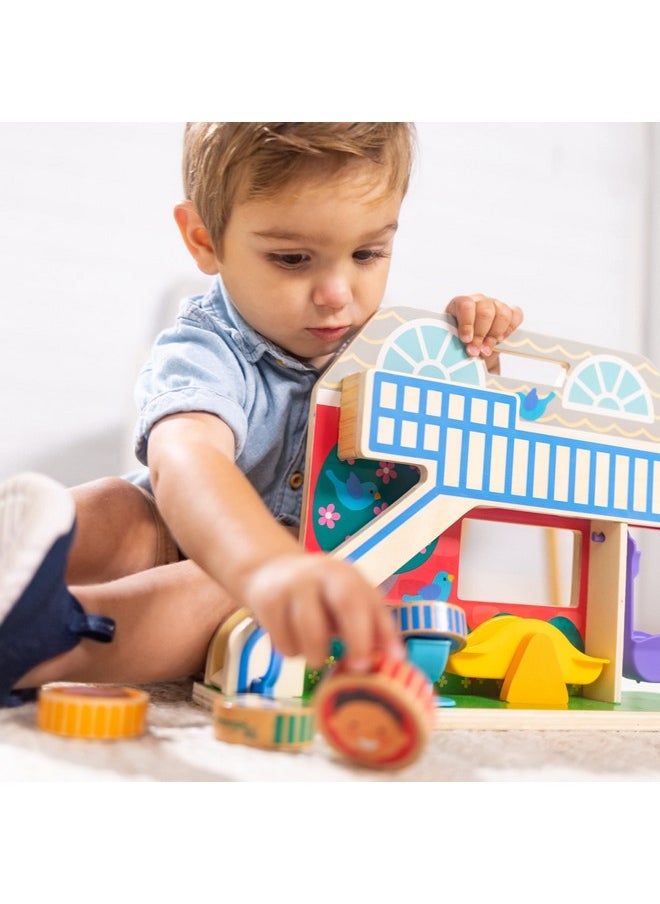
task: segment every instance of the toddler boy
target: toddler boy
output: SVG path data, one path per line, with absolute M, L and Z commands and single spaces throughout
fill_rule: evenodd
M 320 666 L 334 637 L 344 640 L 349 667 L 365 671 L 376 651 L 402 657 L 402 647 L 380 593 L 348 562 L 303 551 L 297 538 L 302 491 L 294 476 L 303 472 L 310 393 L 323 368 L 381 306 L 401 207 L 413 160 L 414 130 L 409 123 L 191 123 L 184 137 L 184 199 L 173 212 L 183 240 L 202 273 L 216 277 L 207 293 L 184 301 L 175 325 L 160 335 L 137 383 L 136 455 L 149 470 L 129 479 L 109 478 L 69 490 L 40 475 L 17 475 L 0 488 L 0 702 L 12 703 L 26 690 L 51 681 L 139 682 L 174 679 L 201 670 L 213 631 L 237 606 L 248 606 L 281 654 L 303 655 L 311 666 Z M 479 294 L 454 298 L 445 309 L 455 316 L 468 352 L 494 362 L 493 348 L 522 322 L 520 310 Z

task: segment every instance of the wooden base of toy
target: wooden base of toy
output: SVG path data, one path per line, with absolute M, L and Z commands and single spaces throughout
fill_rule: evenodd
M 579 698 L 571 698 L 566 708 L 527 708 L 508 705 L 499 701 L 471 696 L 451 695 L 456 703 L 456 707 L 436 710 L 434 730 L 563 730 L 660 731 L 660 694 L 655 693 L 630 691 L 621 693 L 621 704 L 610 704 Z
M 210 711 L 212 711 L 216 699 L 222 692 L 219 688 L 199 681 L 193 683 L 192 694 L 192 698 L 193 702 Z
M 49 684 L 39 689 L 37 707 L 37 726 L 45 731 L 67 737 L 100 740 L 116 740 L 137 737 L 145 733 L 149 696 L 146 692 L 132 688 L 107 685 L 75 684 Z
M 376 660 L 370 673 L 356 675 L 344 669 L 342 663 L 324 677 L 315 692 L 313 700 L 318 727 L 328 743 L 343 756 L 355 763 L 374 768 L 401 768 L 418 759 L 428 742 L 434 721 L 435 705 L 432 685 L 421 671 L 409 662 L 382 657 Z

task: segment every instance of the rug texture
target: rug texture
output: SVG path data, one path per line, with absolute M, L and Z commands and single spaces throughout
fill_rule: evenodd
M 35 724 L 36 703 L 0 711 L 0 777 L 3 781 L 142 782 L 502 782 L 654 782 L 660 780 L 660 732 L 636 731 L 436 730 L 421 758 L 402 770 L 386 772 L 361 768 L 340 759 L 319 734 L 311 746 L 298 752 L 266 751 L 216 740 L 209 712 L 192 701 L 192 680 L 144 687 L 151 693 L 147 732 L 142 738 L 118 741 L 92 741 L 63 738 L 40 731 Z

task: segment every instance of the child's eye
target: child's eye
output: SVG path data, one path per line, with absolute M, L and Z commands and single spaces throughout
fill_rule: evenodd
M 388 257 L 389 255 L 386 251 L 373 249 L 361 249 L 353 253 L 353 259 L 361 263 L 368 263 Z
M 268 259 L 281 266 L 288 269 L 295 269 L 307 263 L 309 259 L 308 255 L 301 253 L 272 253 L 268 255 Z

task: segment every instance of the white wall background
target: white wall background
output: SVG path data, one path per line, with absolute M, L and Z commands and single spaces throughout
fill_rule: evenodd
M 119 469 L 119 430 L 131 415 L 131 386 L 142 347 L 153 330 L 155 312 L 164 292 L 177 280 L 195 275 L 175 231 L 170 209 L 180 194 L 179 161 L 181 125 L 89 124 L 5 124 L 0 126 L 0 308 L 1 314 L 0 401 L 3 429 L 0 439 L 0 471 L 3 475 L 29 465 L 70 483 Z
M 28 468 L 39 469 L 69 484 L 123 470 L 131 464 L 126 443 L 133 421 L 132 384 L 163 311 L 173 298 L 205 284 L 181 243 L 170 211 L 181 195 L 180 166 L 181 123 L 4 124 L 0 129 L 0 477 Z M 660 164 L 656 125 L 639 123 L 498 124 L 420 123 L 418 167 L 402 215 L 386 302 L 441 309 L 454 294 L 481 291 L 525 308 L 527 329 L 647 354 L 660 363 L 660 320 L 654 312 L 660 300 L 660 255 L 654 254 L 660 198 L 655 178 Z M 654 580 L 646 579 L 644 607 L 651 611 Z

